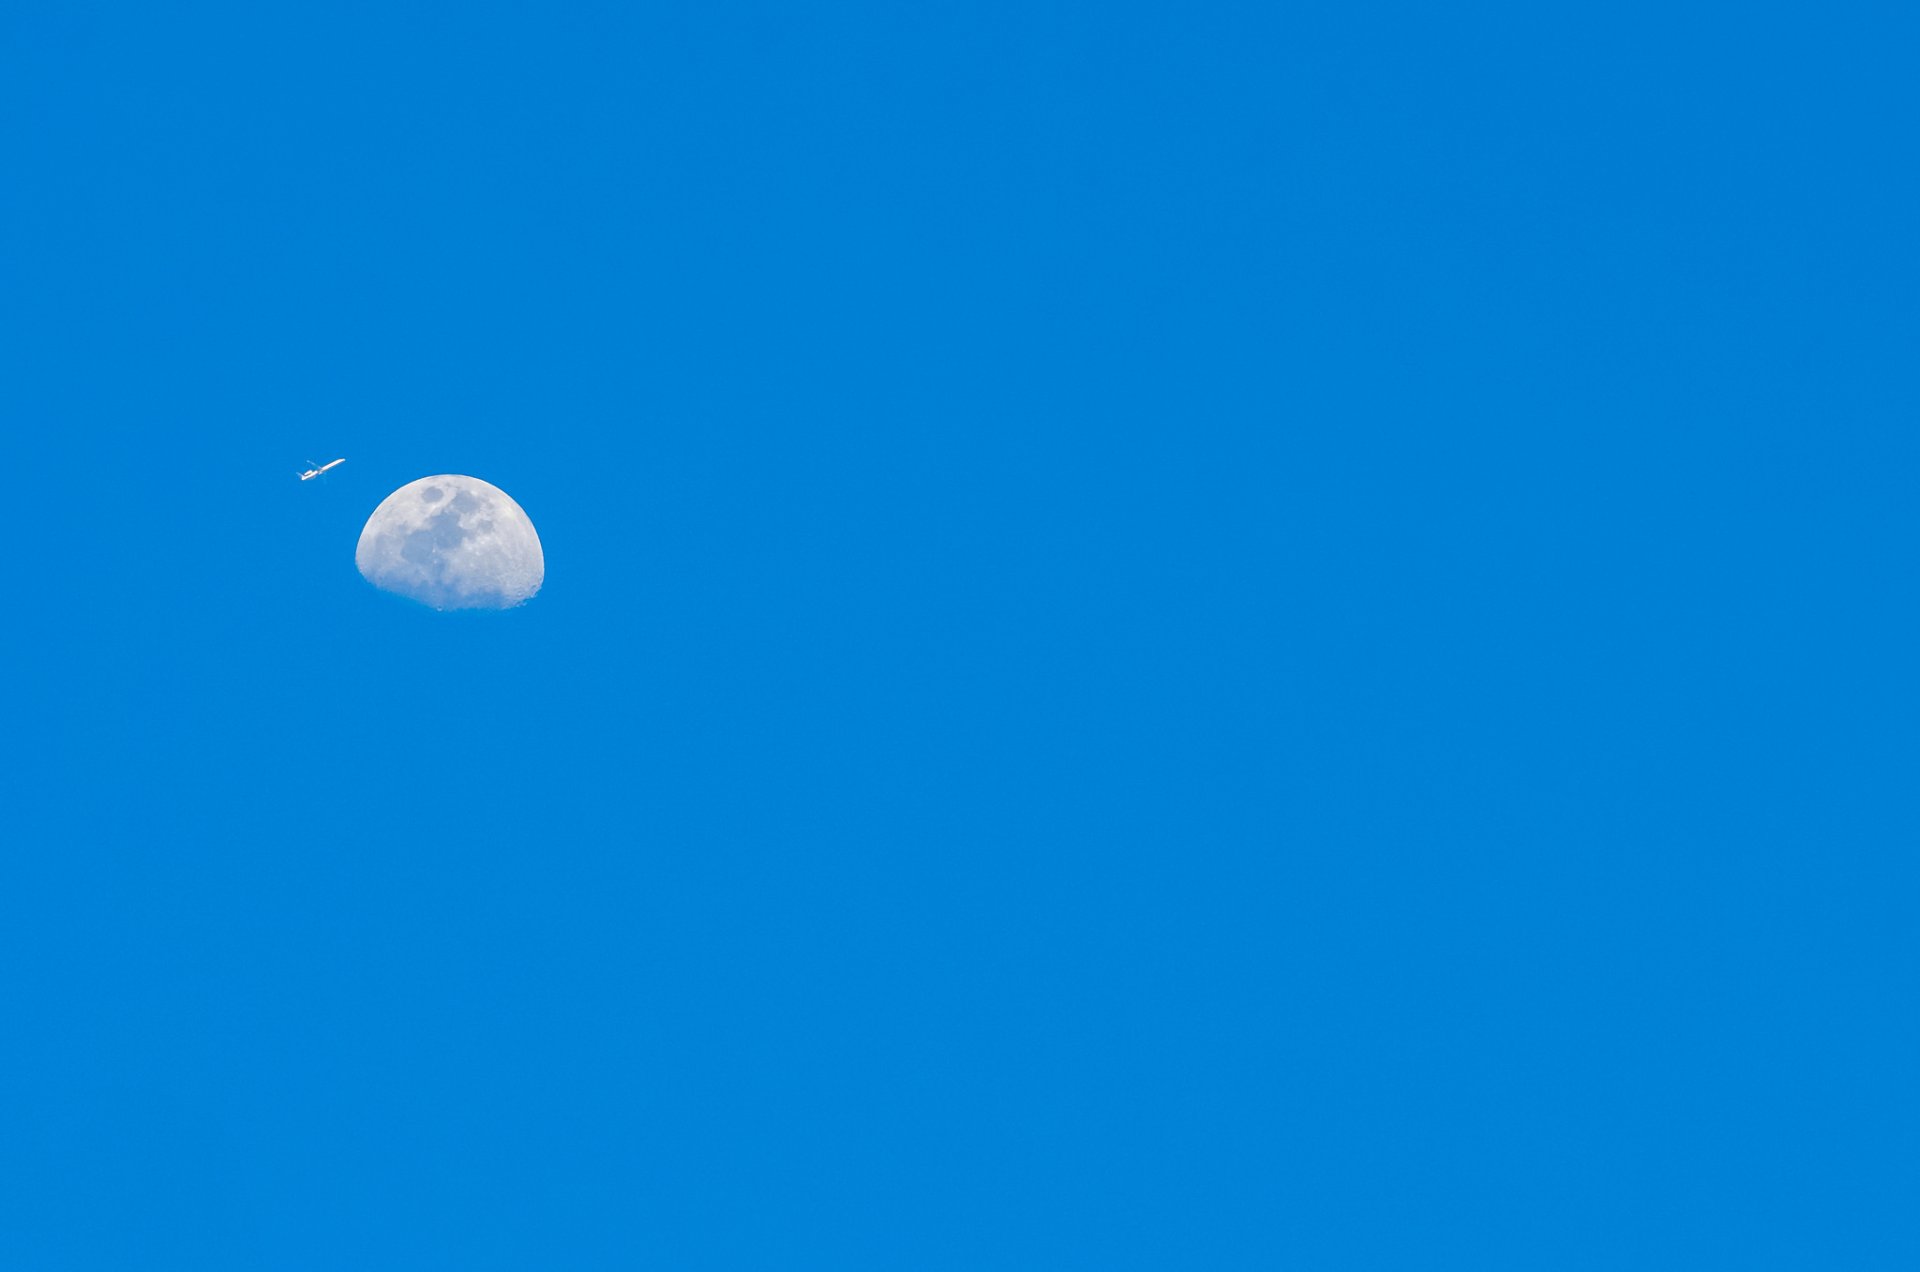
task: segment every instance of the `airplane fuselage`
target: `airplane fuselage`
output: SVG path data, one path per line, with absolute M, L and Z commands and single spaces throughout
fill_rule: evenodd
M 306 481 L 318 477 L 337 465 L 345 462 L 344 456 L 324 465 L 308 470 L 298 475 L 301 481 Z

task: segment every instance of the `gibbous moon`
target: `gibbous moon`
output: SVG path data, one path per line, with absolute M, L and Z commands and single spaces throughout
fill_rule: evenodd
M 440 609 L 504 609 L 519 605 L 538 593 L 545 575 L 542 547 L 529 517 L 511 497 L 488 482 L 468 476 L 450 474 L 421 478 L 399 488 L 381 502 L 365 524 L 355 552 L 359 571 L 377 587 Z

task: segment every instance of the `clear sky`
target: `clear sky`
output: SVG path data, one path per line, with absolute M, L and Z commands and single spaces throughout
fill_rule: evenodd
M 1909 1268 L 1920 1266 L 1915 818 L 1915 25 L 1890 6 L 1206 4 L 380 4 L 15 4 L 0 12 L 0 416 L 8 550 L 0 878 L 0 1266 L 61 1268 Z M 520 611 L 441 615 L 373 590 L 354 570 L 357 533 L 387 492 L 446 471 L 500 485 L 540 529 L 547 585 Z

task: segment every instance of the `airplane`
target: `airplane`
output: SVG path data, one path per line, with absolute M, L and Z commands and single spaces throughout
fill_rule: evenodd
M 345 462 L 345 458 L 343 457 L 321 466 L 312 466 L 314 461 L 308 460 L 310 466 L 308 470 L 299 474 L 299 480 L 306 481 L 320 476 L 337 465 Z

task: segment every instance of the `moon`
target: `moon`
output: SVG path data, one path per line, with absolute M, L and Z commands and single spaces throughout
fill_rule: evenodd
M 356 563 L 363 576 L 376 587 L 439 609 L 508 609 L 524 603 L 538 592 L 544 580 L 544 555 L 534 525 L 517 502 L 496 486 L 471 476 L 444 474 L 415 480 L 390 493 L 371 514 L 357 542 Z

